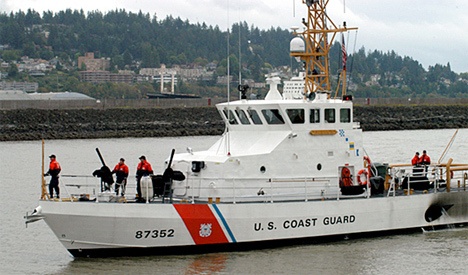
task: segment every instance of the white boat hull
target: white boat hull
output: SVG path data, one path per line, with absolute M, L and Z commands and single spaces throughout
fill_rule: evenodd
M 468 223 L 468 197 L 465 192 L 453 192 L 404 196 L 332 200 L 273 203 L 203 204 L 136 204 L 79 202 L 61 203 L 50 201 L 41 201 L 42 213 L 46 222 L 69 252 L 75 256 L 102 256 L 193 253 L 203 251 L 261 247 L 268 244 L 283 244 L 307 238 L 361 234 L 367 235 L 373 232 L 384 232 L 407 229 L 431 228 L 447 225 Z

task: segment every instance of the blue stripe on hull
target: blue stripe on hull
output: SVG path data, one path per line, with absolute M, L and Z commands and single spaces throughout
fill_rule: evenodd
M 219 209 L 216 204 L 213 204 L 212 206 L 215 210 L 218 216 L 221 220 L 223 224 L 231 239 L 231 242 L 235 243 L 237 242 L 227 222 Z

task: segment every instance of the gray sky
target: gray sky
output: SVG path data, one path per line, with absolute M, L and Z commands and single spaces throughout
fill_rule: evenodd
M 328 12 L 335 23 L 341 25 L 344 20 L 349 27 L 354 26 L 359 27 L 356 45 L 356 51 L 364 45 L 367 50 L 380 50 L 385 52 L 391 50 L 402 56 L 409 56 L 418 61 L 426 68 L 430 65 L 441 64 L 445 65 L 450 62 L 452 70 L 459 72 L 468 72 L 468 33 L 466 29 L 468 25 L 468 1 L 462 0 L 437 1 L 433 0 L 403 0 L 381 1 L 359 0 L 330 0 Z M 193 23 L 204 22 L 208 25 L 217 25 L 223 29 L 239 21 L 245 21 L 250 25 L 254 25 L 262 29 L 267 29 L 272 26 L 285 29 L 294 26 L 300 26 L 301 19 L 305 16 L 305 7 L 300 0 L 142 0 L 117 0 L 113 1 L 103 0 L 96 1 L 84 0 L 74 1 L 64 0 L 60 1 L 52 0 L 0 0 L 0 12 L 6 12 L 33 9 L 41 13 L 46 10 L 58 11 L 68 9 L 82 9 L 86 12 L 96 10 L 104 12 L 115 9 L 123 9 L 134 12 L 141 10 L 145 13 L 155 14 L 160 19 L 164 19 L 168 15 L 188 20 Z M 353 32 L 347 49 L 349 53 L 353 52 L 355 35 Z

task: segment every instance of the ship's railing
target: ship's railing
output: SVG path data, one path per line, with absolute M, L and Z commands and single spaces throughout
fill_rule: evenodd
M 265 202 L 288 201 L 302 201 L 326 199 L 340 199 L 340 191 L 336 177 L 312 178 L 265 178 L 261 179 L 257 178 L 207 178 L 189 177 L 180 184 L 173 183 L 174 193 L 181 194 L 177 198 L 186 198 L 187 202 L 206 201 L 219 201 L 235 203 L 240 202 L 256 202 L 261 201 Z M 107 194 L 116 198 L 114 191 L 115 184 L 112 185 L 109 193 L 103 192 L 103 184 L 100 179 L 89 175 L 62 175 L 60 179 L 61 197 L 60 201 L 84 201 L 89 200 L 98 202 L 100 201 L 110 202 L 102 196 Z M 129 181 L 126 187 L 126 197 L 134 196 L 136 183 Z M 209 193 L 214 190 L 221 194 L 218 196 L 214 193 L 211 197 Z M 220 184 L 210 184 L 215 182 Z
M 241 202 L 256 202 L 261 201 L 265 202 L 286 201 L 301 201 L 333 199 L 339 200 L 342 196 L 337 181 L 337 177 L 309 178 L 229 178 L 204 177 L 200 178 L 196 177 L 192 177 L 187 179 L 184 186 L 175 187 L 180 191 L 175 190 L 175 193 L 187 198 L 192 202 L 204 200 L 209 201 L 219 201 L 236 203 Z M 368 192 L 362 194 L 353 197 L 364 197 L 368 196 Z M 179 189 L 187 189 L 184 191 Z
M 356 195 L 341 195 L 340 188 L 338 184 L 338 178 L 333 176 L 308 178 L 309 177 L 293 178 L 235 178 L 207 177 L 192 177 L 188 176 L 186 180 L 179 182 L 174 181 L 172 186 L 173 190 L 173 198 L 177 201 L 184 201 L 193 203 L 198 202 L 221 202 L 226 203 L 259 202 L 301 201 L 318 200 L 338 200 L 346 198 L 362 198 L 370 196 L 370 191 L 368 187 L 364 193 Z M 60 201 L 75 201 L 118 202 L 126 201 L 115 194 L 115 184 L 111 185 L 111 190 L 107 192 L 103 192 L 103 187 L 100 179 L 89 175 L 62 175 L 60 179 L 61 197 Z M 127 184 L 126 188 L 125 197 L 132 201 L 135 193 L 136 182 L 130 180 Z M 159 201 L 149 196 L 145 201 Z
M 87 175 L 60 175 L 59 182 L 60 193 L 60 197 L 62 201 L 76 201 L 80 198 L 89 198 L 96 195 L 99 191 L 100 186 L 99 182 L 95 177 Z M 47 188 L 48 192 L 48 188 L 49 182 L 46 182 Z
M 446 163 L 418 166 L 413 166 L 409 164 L 393 164 L 389 165 L 389 176 L 386 181 L 387 196 L 394 196 L 398 195 L 398 191 L 403 191 L 403 195 L 411 195 L 415 192 L 429 193 L 430 192 L 450 192 L 455 190 L 458 191 L 466 191 L 467 187 L 468 173 L 468 164 L 453 164 L 451 159 Z

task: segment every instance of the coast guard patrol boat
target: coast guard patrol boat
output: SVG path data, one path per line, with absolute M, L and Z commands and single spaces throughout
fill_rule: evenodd
M 67 250 L 75 257 L 102 257 L 126 255 L 144 255 L 245 249 L 308 242 L 317 238 L 376 234 L 405 230 L 416 230 L 468 223 L 468 194 L 466 184 L 468 165 L 456 164 L 452 161 L 427 167 L 412 167 L 408 164 L 378 164 L 372 162 L 363 150 L 362 131 L 353 118 L 353 98 L 346 94 L 346 55 L 343 56 L 343 69 L 339 91 L 332 92 L 329 79 L 328 53 L 335 36 L 352 28 L 336 26 L 325 11 L 329 0 L 303 0 L 308 14 L 303 23 L 306 29 L 302 32 L 294 31 L 295 37 L 291 42 L 291 56 L 301 59 L 305 66 L 300 89 L 287 89 L 282 93 L 278 90 L 279 78 L 271 77 L 267 79 L 270 89 L 264 100 L 249 100 L 245 94 L 238 101 L 223 103 L 216 106 L 226 125 L 226 132 L 207 151 L 171 154 L 163 174 L 141 179 L 145 204 L 121 197 L 114 197 L 107 192 L 88 192 L 69 190 L 70 198 L 48 199 L 43 180 L 43 196 L 34 212 L 26 216 L 26 223 L 44 220 Z

